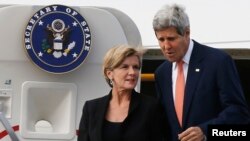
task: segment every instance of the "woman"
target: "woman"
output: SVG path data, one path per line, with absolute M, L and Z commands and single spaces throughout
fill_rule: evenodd
M 112 48 L 107 52 L 104 58 L 103 71 L 105 78 L 110 87 L 112 88 L 109 94 L 103 97 L 85 102 L 79 128 L 79 132 L 78 141 L 159 141 L 163 139 L 163 133 L 160 113 L 162 113 L 157 102 L 154 98 L 137 93 L 134 89 L 136 87 L 141 67 L 141 57 L 142 53 L 134 48 L 127 45 L 120 45 Z

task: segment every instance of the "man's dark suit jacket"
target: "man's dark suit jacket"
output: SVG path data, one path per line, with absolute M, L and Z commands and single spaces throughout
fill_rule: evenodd
M 249 115 L 249 110 L 246 103 L 235 65 L 231 57 L 227 54 L 218 49 L 213 48 L 202 45 L 194 41 L 194 45 L 189 64 L 185 90 L 183 114 L 183 123 L 181 128 L 178 122 L 174 106 L 172 85 L 172 63 L 167 61 L 160 65 L 155 72 L 155 78 L 157 94 L 165 110 L 169 132 L 168 133 L 168 141 L 174 141 L 178 140 L 177 135 L 189 127 L 194 126 L 199 126 L 206 135 L 207 133 L 207 125 L 212 124 L 241 124 L 248 123 L 250 118 Z
M 148 96 L 143 95 L 133 91 L 130 104 L 127 118 L 123 121 L 122 126 L 122 136 L 120 141 L 161 141 L 163 136 L 162 131 L 163 133 L 162 127 L 161 116 L 159 115 L 164 112 L 160 112 L 159 105 L 156 99 Z M 102 128 L 103 122 L 105 118 L 107 107 L 108 109 L 109 102 L 112 96 L 110 91 L 110 94 L 101 98 L 89 101 L 86 102 L 83 109 L 82 117 L 80 122 L 79 129 L 78 141 L 102 141 L 102 132 L 103 132 Z

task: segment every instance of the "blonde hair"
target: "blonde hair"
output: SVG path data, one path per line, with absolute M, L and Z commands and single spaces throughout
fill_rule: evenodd
M 124 44 L 122 45 L 118 45 L 113 47 L 108 50 L 104 57 L 103 64 L 102 68 L 103 74 L 107 83 L 108 83 L 111 88 L 112 86 L 111 81 L 108 77 L 107 75 L 107 71 L 111 71 L 120 66 L 122 63 L 127 57 L 134 56 L 134 55 L 138 57 L 140 69 L 141 67 L 141 60 L 142 56 L 145 51 L 144 51 L 138 47 L 131 46 L 131 45 Z

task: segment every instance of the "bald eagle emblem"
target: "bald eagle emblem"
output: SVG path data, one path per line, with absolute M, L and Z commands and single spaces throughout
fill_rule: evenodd
M 50 26 L 48 23 L 46 30 L 47 30 L 48 38 L 48 40 L 49 46 L 43 46 L 44 50 L 51 54 L 56 58 L 59 58 L 63 56 L 61 55 L 67 56 L 67 55 L 70 51 L 72 49 L 75 47 L 75 41 L 70 42 L 72 43 L 67 43 L 69 42 L 68 37 L 70 32 L 70 28 L 68 24 L 68 27 L 65 27 L 65 23 L 60 19 L 55 19 Z M 64 48 L 63 44 L 66 44 L 67 46 L 64 50 Z M 47 47 L 49 48 L 46 48 Z

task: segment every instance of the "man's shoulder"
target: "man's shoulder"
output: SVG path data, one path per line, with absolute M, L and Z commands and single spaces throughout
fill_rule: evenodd
M 201 47 L 199 48 L 207 51 L 220 53 L 225 54 L 225 53 L 222 49 L 214 47 L 214 46 L 206 44 L 200 43 L 194 40 L 193 39 L 194 45 L 195 46 Z
M 217 48 L 209 45 L 198 43 L 199 42 L 192 40 L 194 41 L 194 45 L 197 50 L 200 50 L 198 51 L 199 53 L 203 52 L 204 54 L 204 56 L 209 56 L 215 58 L 220 58 L 229 57 L 229 54 L 228 54 L 222 49 Z
M 158 73 L 162 71 L 166 71 L 166 68 L 170 67 L 172 63 L 167 60 L 166 60 L 158 66 L 155 71 L 155 73 Z

